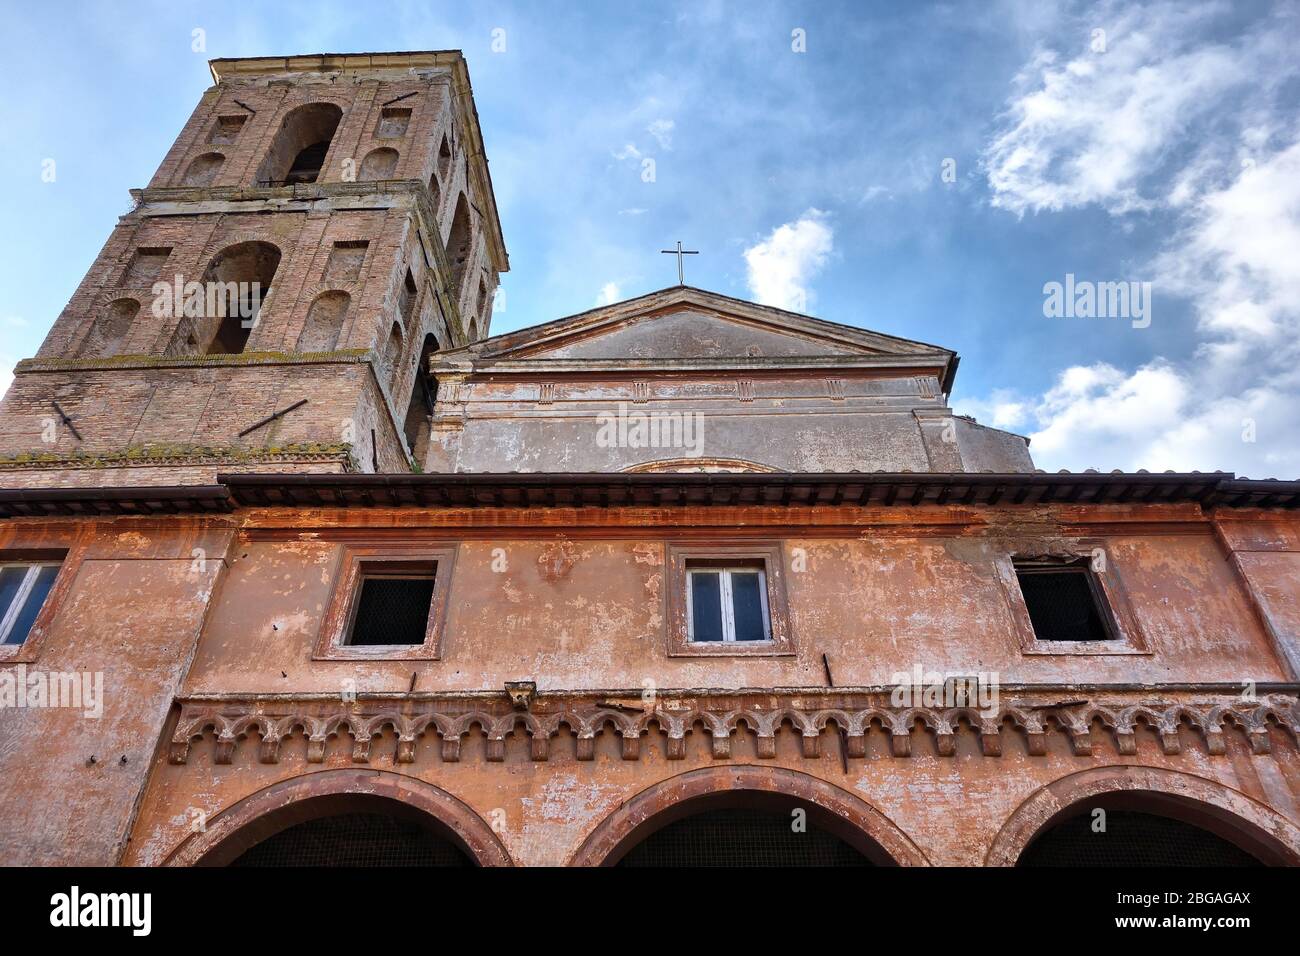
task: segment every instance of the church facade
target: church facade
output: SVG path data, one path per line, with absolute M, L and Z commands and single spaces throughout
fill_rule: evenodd
M 162 865 L 383 864 L 573 865 L 826 864 L 864 865 L 1300 864 L 1300 481 L 1247 481 L 1226 473 L 1046 474 L 1035 469 L 1026 439 L 954 414 L 947 401 L 959 363 L 951 350 L 679 286 L 500 336 L 490 332 L 499 277 L 509 266 L 466 64 L 458 52 L 213 60 L 213 81 L 150 183 L 139 191 L 36 356 L 20 363 L 0 415 L 0 863 Z

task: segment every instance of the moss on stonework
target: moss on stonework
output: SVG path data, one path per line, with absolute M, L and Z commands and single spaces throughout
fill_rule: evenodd
M 0 466 L 13 465 L 51 465 L 58 464 L 81 468 L 107 467 L 144 461 L 171 461 L 181 459 L 218 459 L 229 462 L 252 462 L 269 457 L 300 456 L 342 456 L 353 462 L 352 445 L 345 443 L 320 443 L 310 442 L 251 448 L 228 446 L 207 446 L 187 444 L 158 444 L 135 446 L 116 452 L 89 454 L 22 453 L 12 456 L 0 456 Z
M 235 366 L 282 362 L 296 364 L 343 359 L 356 360 L 370 355 L 370 349 L 348 349 L 325 352 L 299 352 L 265 351 L 195 356 L 160 356 L 145 354 L 124 354 L 92 359 L 43 359 L 33 358 L 21 360 L 15 367 L 16 372 L 40 370 L 77 369 L 91 369 L 101 366 L 115 367 L 140 366 L 159 368 L 183 367 L 195 365 Z

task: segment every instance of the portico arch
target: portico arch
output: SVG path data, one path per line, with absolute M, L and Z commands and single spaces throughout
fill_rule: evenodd
M 208 820 L 203 832 L 191 834 L 167 859 L 164 865 L 179 866 L 191 865 L 220 866 L 231 863 L 257 844 L 294 826 L 342 814 L 383 813 L 416 822 L 448 840 L 475 863 L 484 866 L 512 866 L 508 852 L 487 823 L 467 805 L 442 789 L 405 775 L 381 771 L 342 769 L 321 771 L 274 784 L 243 799 Z
M 1148 767 L 1114 766 L 1080 771 L 1037 790 L 1014 811 L 999 832 L 984 861 L 989 866 L 1014 866 L 1035 839 L 1073 817 L 1099 807 L 1163 817 L 1194 826 L 1231 843 L 1265 864 L 1300 865 L 1300 827 L 1261 803 L 1222 784 L 1190 774 Z
M 626 802 L 597 825 L 570 859 L 572 866 L 607 866 L 616 864 L 632 849 L 657 831 L 694 815 L 727 808 L 762 809 L 784 812 L 796 807 L 806 809 L 808 824 L 834 835 L 877 865 L 928 865 L 928 861 L 918 847 L 889 819 L 854 794 L 807 774 L 787 769 L 740 766 L 707 768 L 688 772 L 653 785 Z

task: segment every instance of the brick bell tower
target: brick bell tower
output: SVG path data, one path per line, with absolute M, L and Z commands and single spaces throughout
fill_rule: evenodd
M 433 388 L 426 378 L 429 355 L 487 337 L 498 276 L 509 268 L 465 60 L 459 51 L 212 60 L 213 81 L 147 187 L 133 191 L 134 209 L 122 217 L 35 357 L 20 362 L 0 410 L 0 484 L 8 486 L 185 484 L 210 482 L 219 470 L 407 472 L 421 466 L 429 435 Z

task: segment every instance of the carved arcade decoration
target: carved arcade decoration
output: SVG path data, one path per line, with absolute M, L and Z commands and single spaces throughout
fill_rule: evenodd
M 1075 756 L 1093 755 L 1095 724 L 1102 724 L 1120 755 L 1136 755 L 1140 724 L 1157 733 L 1164 755 L 1182 753 L 1184 725 L 1199 734 L 1208 755 L 1226 755 L 1225 729 L 1230 726 L 1243 734 L 1254 754 L 1271 753 L 1270 722 L 1285 731 L 1300 747 L 1300 700 L 1276 694 L 1251 702 L 1228 696 L 1191 703 L 1112 699 L 1076 699 L 1051 704 L 1030 696 L 1004 701 L 990 714 L 973 708 L 890 707 L 887 695 L 832 691 L 780 691 L 674 697 L 663 691 L 641 706 L 563 693 L 537 694 L 529 710 L 503 707 L 501 699 L 470 695 L 360 697 L 354 702 L 276 696 L 186 700 L 167 754 L 170 764 L 186 764 L 193 742 L 213 737 L 215 764 L 232 764 L 241 741 L 256 737 L 259 762 L 279 763 L 282 743 L 297 733 L 307 737 L 307 763 L 323 763 L 330 743 L 350 736 L 353 762 L 370 763 L 374 739 L 389 730 L 397 737 L 395 763 L 414 763 L 421 736 L 438 737 L 442 761 L 459 761 L 463 739 L 477 728 L 486 736 L 486 760 L 505 761 L 507 741 L 523 725 L 532 761 L 546 761 L 551 755 L 550 740 L 566 726 L 576 738 L 576 760 L 594 760 L 597 734 L 610 730 L 620 738 L 623 759 L 640 759 L 642 736 L 657 732 L 668 760 L 686 757 L 686 735 L 699 727 L 709 735 L 714 759 L 731 758 L 733 737 L 742 725 L 753 734 L 758 758 L 776 758 L 778 734 L 798 733 L 804 758 L 820 759 L 827 725 L 837 725 L 849 759 L 867 756 L 867 735 L 876 724 L 888 734 L 893 757 L 909 758 L 918 723 L 933 737 L 938 756 L 954 757 L 958 733 L 977 733 L 983 756 L 1001 757 L 1005 733 L 1019 733 L 1030 756 L 1046 755 L 1048 733 L 1065 733 Z

